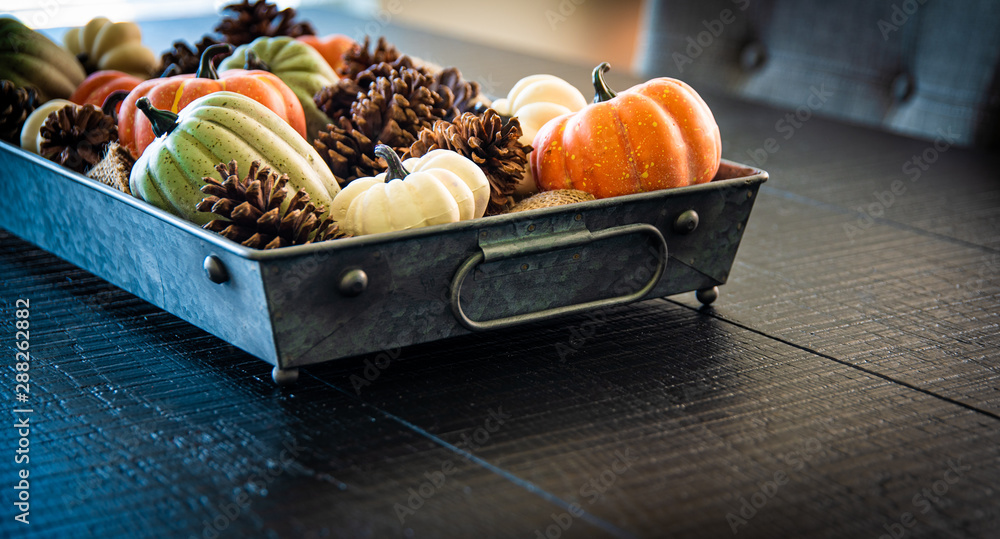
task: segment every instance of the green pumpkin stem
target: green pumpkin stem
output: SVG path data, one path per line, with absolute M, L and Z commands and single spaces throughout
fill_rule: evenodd
M 219 55 L 225 54 L 227 55 L 233 53 L 233 46 L 227 43 L 220 43 L 208 46 L 201 56 L 199 68 L 194 76 L 198 78 L 205 78 L 215 80 L 219 78 L 218 73 L 214 64 L 214 58 Z
M 178 115 L 168 110 L 162 110 L 154 108 L 147 97 L 137 99 L 136 106 L 149 120 L 154 134 L 157 138 L 171 132 L 178 126 Z
M 390 147 L 384 144 L 378 144 L 375 149 L 374 153 L 379 157 L 383 158 L 387 163 L 388 167 L 387 169 L 386 182 L 397 179 L 403 180 L 409 174 L 405 169 L 395 151 Z
M 593 70 L 593 85 L 595 89 L 595 95 L 593 103 L 599 103 L 604 102 L 616 97 L 617 93 L 612 90 L 608 87 L 603 75 L 611 68 L 610 64 L 606 62 L 603 62 Z
M 116 90 L 107 96 L 102 105 L 102 112 L 106 115 L 112 117 L 116 122 L 118 118 L 117 110 L 119 105 L 128 95 L 130 91 L 124 90 Z
M 244 69 L 249 70 L 261 70 L 270 72 L 271 68 L 251 49 L 247 49 L 246 54 L 246 59 Z

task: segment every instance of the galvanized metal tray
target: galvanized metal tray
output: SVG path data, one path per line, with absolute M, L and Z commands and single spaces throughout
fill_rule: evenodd
M 709 304 L 727 278 L 760 185 L 767 179 L 767 172 L 724 160 L 716 178 L 709 183 L 403 231 L 266 251 L 249 249 L 17 147 L 0 142 L 0 226 L 50 252 L 274 365 L 273 375 L 277 383 L 293 382 L 300 366 L 635 301 L 696 290 L 701 301 Z

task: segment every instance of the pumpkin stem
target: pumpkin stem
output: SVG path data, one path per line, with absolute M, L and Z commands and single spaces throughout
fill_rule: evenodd
M 617 93 L 610 89 L 607 85 L 603 75 L 606 72 L 611 68 L 610 64 L 606 62 L 603 62 L 593 70 L 593 85 L 595 89 L 595 95 L 593 103 L 599 103 L 604 102 L 616 97 Z
M 405 169 L 395 151 L 390 147 L 384 144 L 378 144 L 375 149 L 374 153 L 386 161 L 388 166 L 387 171 L 386 182 L 397 179 L 403 180 L 409 174 Z
M 116 123 L 118 119 L 117 109 L 118 111 L 118 106 L 128 95 L 130 91 L 124 90 L 116 90 L 108 95 L 102 105 L 102 112 L 106 115 L 111 116 Z
M 253 50 L 247 48 L 246 55 L 246 59 L 244 69 L 249 70 L 261 70 L 270 72 L 271 68 L 262 60 L 259 57 Z
M 162 110 L 154 108 L 147 97 L 137 99 L 136 106 L 149 119 L 154 135 L 158 137 L 171 132 L 178 126 L 178 115 L 168 110 Z
M 215 67 L 214 62 L 215 57 L 223 54 L 227 55 L 233 53 L 233 46 L 227 43 L 220 43 L 208 46 L 201 56 L 199 68 L 194 76 L 198 78 L 205 78 L 215 80 L 219 78 L 218 73 Z
M 172 63 L 168 66 L 167 66 L 158 78 L 165 78 L 174 76 L 182 74 L 181 69 L 176 63 Z

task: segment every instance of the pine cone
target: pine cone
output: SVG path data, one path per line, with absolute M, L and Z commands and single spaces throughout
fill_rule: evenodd
M 8 80 L 0 80 L 0 139 L 18 145 L 20 138 L 20 131 L 27 117 L 38 106 L 36 89 L 30 87 L 22 88 Z
M 77 172 L 84 172 L 100 161 L 109 143 L 118 139 L 117 125 L 113 118 L 103 113 L 101 109 L 93 105 L 74 106 L 62 107 L 48 116 L 40 131 L 41 141 L 39 148 L 39 154 Z
M 374 147 L 381 142 L 398 151 L 406 151 L 415 140 L 421 130 L 432 126 L 434 121 L 444 117 L 445 111 L 452 106 L 450 92 L 443 96 L 430 89 L 433 79 L 417 70 L 401 66 L 397 71 L 382 63 L 379 70 L 386 70 L 390 76 L 375 76 L 367 91 L 360 94 L 350 107 L 349 114 L 339 113 L 335 124 L 328 124 L 326 130 L 320 132 L 314 146 L 340 180 L 345 183 L 360 177 L 372 176 L 384 170 L 386 165 L 381 159 L 374 157 Z M 331 89 L 329 104 L 336 98 Z
M 400 158 L 419 157 L 437 148 L 453 150 L 473 160 L 485 173 L 490 183 L 491 195 L 486 215 L 502 214 L 513 202 L 512 195 L 527 166 L 527 155 L 533 148 L 519 142 L 522 132 L 518 119 L 514 118 L 504 124 L 499 114 L 491 108 L 481 115 L 465 113 L 451 123 L 442 121 L 435 122 L 432 129 L 425 129 L 419 133 L 418 138 Z
M 279 11 L 275 5 L 263 0 L 257 0 L 252 4 L 247 0 L 239 2 L 227 5 L 223 9 L 223 13 L 230 13 L 215 27 L 215 31 L 223 35 L 226 42 L 236 46 L 247 44 L 259 37 L 272 37 L 281 36 L 298 37 L 304 35 L 315 35 L 315 30 L 309 22 L 293 22 L 296 12 L 292 7 Z
M 252 163 L 246 177 L 240 180 L 236 161 L 215 166 L 223 181 L 208 177 L 202 179 L 207 183 L 200 190 L 207 195 L 197 206 L 198 211 L 214 213 L 224 218 L 212 220 L 203 227 L 248 247 L 260 249 L 271 249 L 294 245 L 299 245 L 345 237 L 331 218 L 322 218 L 325 208 L 314 204 L 305 190 L 301 189 L 291 197 L 285 210 L 281 208 L 288 194 L 287 184 L 289 179 L 287 174 L 278 175 L 268 167 L 261 167 L 259 160 Z
M 426 75 L 421 69 L 415 68 L 410 57 L 404 55 L 391 62 L 381 62 L 370 66 L 351 77 L 346 76 L 340 79 L 333 85 L 322 89 L 314 98 L 317 107 L 333 120 L 343 116 L 350 117 L 350 110 L 353 103 L 361 98 L 361 94 L 366 93 L 379 78 L 386 78 L 390 79 L 398 75 L 401 68 L 415 69 Z
M 196 73 L 199 67 L 201 55 L 209 46 L 219 43 L 219 41 L 207 35 L 195 44 L 194 51 L 185 41 L 181 40 L 174 42 L 171 49 L 164 52 L 161 56 L 161 65 L 167 67 L 172 64 L 177 66 L 179 70 L 179 74 Z
M 318 132 L 318 137 L 313 143 L 314 147 L 322 157 L 342 186 L 357 178 L 374 176 L 386 168 L 386 163 L 374 155 L 374 148 L 378 142 L 357 128 L 348 117 L 340 117 L 337 124 L 328 124 L 326 130 Z
M 370 37 L 366 36 L 363 44 L 355 44 L 344 56 L 344 65 L 338 74 L 342 77 L 355 78 L 361 72 L 376 64 L 383 63 L 391 63 L 397 60 L 401 55 L 396 47 L 388 43 L 384 37 L 380 37 L 373 51 L 369 52 Z
M 434 76 L 435 80 L 430 88 L 441 94 L 447 89 L 453 97 L 453 105 L 448 111 L 444 119 L 450 121 L 466 112 L 471 112 L 480 93 L 480 87 L 478 83 L 464 80 L 457 68 L 452 67 L 443 70 Z

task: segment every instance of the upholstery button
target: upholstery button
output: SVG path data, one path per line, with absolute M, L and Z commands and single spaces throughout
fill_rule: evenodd
M 749 72 L 755 70 L 764 63 L 766 54 L 764 46 L 761 42 L 754 40 L 746 44 L 741 50 L 739 60 L 741 68 L 745 71 Z
M 909 73 L 904 71 L 896 75 L 891 82 L 891 95 L 894 101 L 902 103 L 906 101 L 913 95 L 915 88 L 914 78 Z

